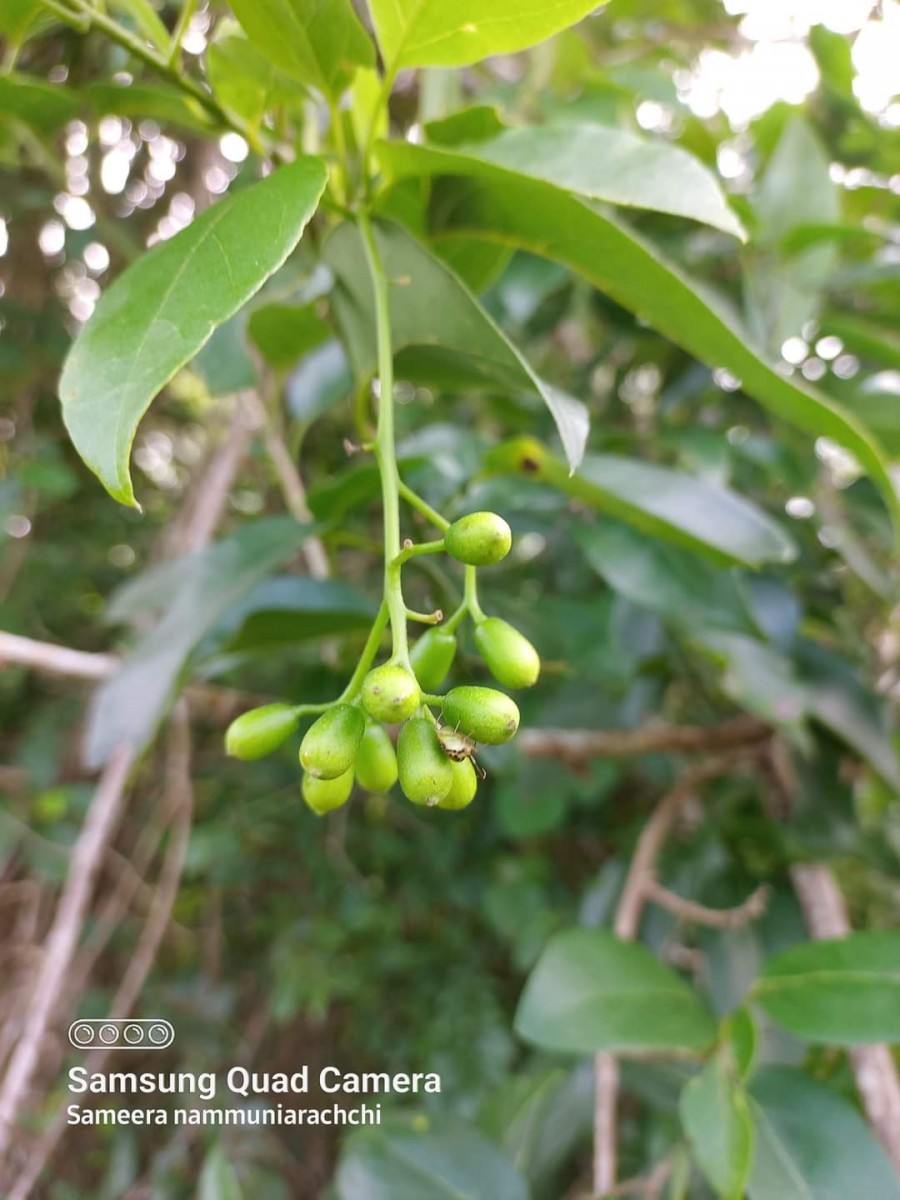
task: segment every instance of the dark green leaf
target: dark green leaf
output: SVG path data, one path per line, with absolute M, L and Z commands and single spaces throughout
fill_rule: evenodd
M 682 1124 L 690 1142 L 695 1159 L 721 1200 L 742 1200 L 753 1159 L 754 1128 L 743 1087 L 731 1079 L 721 1057 L 714 1057 L 701 1073 L 688 1082 L 681 1095 L 679 1107 Z
M 375 614 L 376 606 L 368 597 L 339 581 L 321 580 L 295 576 L 286 576 L 266 581 L 251 592 L 246 599 L 228 614 L 226 630 L 235 631 L 229 636 L 228 649 L 243 652 L 250 648 L 296 643 L 302 640 L 368 628 Z
M 166 564 L 127 592 L 116 608 L 119 615 L 161 605 L 166 591 L 169 599 L 163 618 L 137 644 L 126 657 L 120 669 L 93 697 L 84 753 L 89 766 L 100 766 L 114 749 L 124 744 L 140 749 L 154 733 L 189 654 L 205 634 L 267 574 L 297 550 L 310 531 L 287 517 L 252 521 L 233 536 L 179 562 Z
M 544 400 L 556 422 L 570 464 L 576 467 L 583 453 L 589 423 L 584 405 L 538 378 L 516 347 L 509 341 L 473 295 L 448 267 L 397 225 L 380 224 L 375 235 L 389 280 L 393 343 L 400 375 L 414 382 L 439 383 L 445 386 L 501 389 L 515 394 L 536 391 Z M 332 307 L 358 376 L 363 379 L 373 376 L 377 359 L 372 291 L 358 232 L 346 223 L 331 234 L 324 253 L 337 278 Z
M 433 1124 L 421 1116 L 408 1128 L 398 1126 L 356 1132 L 345 1144 L 336 1174 L 336 1200 L 433 1200 L 527 1200 L 527 1190 L 522 1179 L 499 1149 L 472 1128 L 460 1125 L 445 1117 Z
M 128 268 L 106 292 L 68 354 L 60 383 L 64 420 L 75 447 L 114 498 L 129 505 L 135 503 L 129 468 L 130 449 L 140 420 L 156 394 L 205 343 L 215 328 L 234 314 L 280 265 L 298 242 L 324 188 L 326 175 L 320 159 L 302 158 L 259 183 L 231 196 L 206 211 L 181 233 L 159 245 Z
M 0 123 L 9 118 L 20 120 L 41 133 L 52 134 L 74 118 L 79 113 L 79 102 L 74 92 L 62 85 L 52 85 L 41 79 L 18 73 L 0 74 Z
M 882 1042 L 900 1042 L 900 932 L 867 932 L 854 934 L 844 939 L 805 943 L 791 948 L 770 960 L 752 990 L 755 999 L 772 1019 L 795 1035 L 818 1041 L 848 1045 Z
M 889 1159 L 858 1112 L 849 1103 L 799 1071 L 771 1066 L 760 1073 L 751 1085 L 751 1110 L 756 1130 L 756 1145 L 753 1168 L 748 1187 L 749 1200 L 842 1200 L 846 1197 L 876 1197 L 880 1200 L 900 1200 L 900 1189 Z
M 247 34 L 267 59 L 303 85 L 315 88 L 327 97 L 336 100 L 348 85 L 356 68 L 375 65 L 374 49 L 349 0 L 231 0 L 231 7 Z
M 315 302 L 303 305 L 267 304 L 255 309 L 248 318 L 247 329 L 249 336 L 269 364 L 280 369 L 286 369 L 294 365 L 301 358 L 327 340 L 330 332 L 329 327 L 317 311 L 317 306 Z
M 744 708 L 791 735 L 801 747 L 808 748 L 809 740 L 805 725 L 811 703 L 808 687 L 798 678 L 793 662 L 777 649 L 757 639 L 742 634 L 709 630 L 704 632 L 695 631 L 692 636 L 696 647 L 708 653 L 722 667 L 721 686 L 724 693 Z
M 698 555 L 656 542 L 608 517 L 600 523 L 577 529 L 576 535 L 590 565 L 610 586 L 633 602 L 682 626 L 712 628 L 750 633 L 753 627 L 733 574 L 713 566 Z
M 517 0 L 492 0 L 489 9 L 479 0 L 456 0 L 451 4 L 443 0 L 369 0 L 380 46 L 388 66 L 393 69 L 416 66 L 464 66 L 494 55 L 512 53 L 536 44 L 587 16 L 596 6 L 594 0 L 540 0 L 525 7 Z
M 785 378 L 759 355 L 735 315 L 628 228 L 558 188 L 482 161 L 473 154 L 465 155 L 423 146 L 392 146 L 390 152 L 392 168 L 404 162 L 404 171 L 426 174 L 472 175 L 476 179 L 459 182 L 442 199 L 439 236 L 482 237 L 485 241 L 512 244 L 569 266 L 667 337 L 713 367 L 725 367 L 741 381 L 743 389 L 778 416 L 816 437 L 827 436 L 853 452 L 881 489 L 896 524 L 900 523 L 900 505 L 880 448 L 863 425 L 834 402 L 792 378 Z
M 678 975 L 640 944 L 621 941 L 608 931 L 597 929 L 573 929 L 553 936 L 529 978 L 516 1013 L 515 1028 L 523 1039 L 548 1050 L 588 1053 L 604 1050 L 619 1052 L 642 1049 L 703 1050 L 715 1037 L 715 1022 L 693 989 Z

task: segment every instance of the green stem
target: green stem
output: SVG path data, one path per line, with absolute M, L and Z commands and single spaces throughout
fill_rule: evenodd
M 399 475 L 397 465 L 394 426 L 393 354 L 390 318 L 388 282 L 375 239 L 368 213 L 360 211 L 358 221 L 374 292 L 379 384 L 378 415 L 374 453 L 380 471 L 384 524 L 384 597 L 389 613 L 393 645 L 392 660 L 410 669 L 406 613 L 401 584 L 401 564 L 397 561 L 401 553 L 399 505 Z
M 398 64 L 393 64 L 386 71 L 382 79 L 381 87 L 372 110 L 370 122 L 366 135 L 362 158 L 364 186 L 369 189 L 372 181 L 371 158 L 378 124 L 382 111 L 386 109 L 398 71 Z
M 182 41 L 197 7 L 197 0 L 184 0 L 177 22 L 172 34 L 168 62 L 170 67 L 177 68 L 180 58 Z
M 451 523 L 400 479 L 398 487 L 400 496 L 413 508 L 419 512 L 434 525 L 443 532 L 449 528 Z
M 336 198 L 339 204 L 346 205 L 348 198 L 348 181 L 349 177 L 347 148 L 342 116 L 338 105 L 332 102 L 329 106 L 329 110 L 337 159 L 337 164 L 334 181 Z
M 477 592 L 477 568 L 467 565 L 465 569 L 465 581 L 464 604 L 477 624 L 485 620 L 485 615 L 479 603 Z
M 344 691 L 339 698 L 338 703 L 354 701 L 361 690 L 363 681 L 371 666 L 377 654 L 382 636 L 388 623 L 389 615 L 387 604 L 382 602 L 371 629 L 356 667 Z
M 404 546 L 394 561 L 394 565 L 401 566 L 412 558 L 419 556 L 440 553 L 444 551 L 444 539 Z
M 443 631 L 448 634 L 454 633 L 469 611 L 467 603 L 465 599 L 443 625 Z

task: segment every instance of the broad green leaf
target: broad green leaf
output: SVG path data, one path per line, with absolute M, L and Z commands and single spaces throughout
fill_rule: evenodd
M 265 581 L 251 592 L 245 600 L 228 613 L 226 625 L 216 632 L 228 634 L 228 649 L 235 651 L 296 643 L 302 640 L 366 629 L 371 625 L 376 609 L 371 599 L 353 588 L 334 580 L 319 580 L 291 575 Z
M 894 789 L 900 789 L 900 761 L 895 744 L 890 711 L 883 698 L 863 685 L 857 672 L 844 658 L 811 642 L 801 641 L 795 649 L 799 677 L 807 690 L 809 711 L 815 719 L 869 763 Z
M 391 70 L 416 66 L 464 66 L 494 55 L 513 53 L 527 48 L 580 21 L 597 7 L 595 0 L 534 0 L 526 5 L 519 0 L 492 0 L 489 6 L 479 0 L 368 0 L 384 58 Z
M 571 193 L 617 205 L 657 211 L 694 219 L 740 237 L 745 236 L 740 222 L 729 206 L 715 177 L 696 159 L 676 145 L 660 140 L 652 141 L 622 129 L 589 123 L 558 122 L 536 127 L 511 129 L 471 147 L 457 145 L 459 154 L 473 153 L 485 162 L 530 178 L 543 180 Z M 402 148 L 391 145 L 381 148 L 381 161 L 389 166 L 403 162 Z
M 792 947 L 769 961 L 753 988 L 754 999 L 774 1021 L 795 1035 L 812 1040 L 843 1045 L 854 1045 L 881 1042 L 900 1042 L 900 932 L 860 932 L 843 939 L 805 943 Z
M 713 561 L 726 565 L 736 563 L 755 566 L 765 561 L 790 562 L 795 547 L 784 531 L 756 506 L 727 490 L 664 467 L 610 455 L 591 455 L 584 459 L 577 475 L 570 475 L 564 464 L 532 438 L 518 438 L 495 449 L 486 457 L 486 464 L 492 471 L 521 473 L 534 481 L 551 484 L 585 505 L 620 519 L 640 530 L 702 552 Z
M 750 326 L 760 344 L 777 356 L 786 338 L 800 334 L 804 325 L 818 315 L 822 291 L 836 263 L 835 247 L 823 242 L 785 259 L 776 248 L 793 229 L 811 224 L 834 224 L 840 220 L 840 193 L 829 172 L 829 157 L 808 123 L 800 117 L 793 117 L 787 124 L 762 177 L 754 203 L 760 252 L 748 262 L 745 278 Z
M 848 1197 L 876 1197 L 880 1200 L 900 1200 L 900 1188 L 889 1159 L 857 1110 L 829 1089 L 797 1070 L 772 1066 L 760 1072 L 751 1086 L 751 1112 L 757 1132 L 753 1168 L 746 1192 L 751 1200 L 844 1200 Z
M 686 553 L 679 548 L 663 545 L 609 517 L 601 522 L 576 528 L 575 535 L 589 564 L 613 589 L 633 602 L 681 626 L 723 629 L 746 633 L 752 632 L 752 624 L 734 575 L 710 564 L 697 554 Z
M 265 114 L 271 105 L 293 99 L 300 103 L 303 99 L 303 94 L 292 80 L 276 67 L 243 32 L 237 24 L 229 22 L 217 28 L 215 41 L 208 48 L 206 57 L 210 84 L 217 99 L 230 110 L 243 116 L 254 130 L 259 129 Z
M 374 66 L 374 47 L 354 11 L 351 0 L 230 0 L 230 6 L 250 39 L 268 60 L 306 87 L 313 87 L 329 99 L 336 100 L 348 85 L 356 68 Z
M 177 681 L 193 648 L 238 602 L 279 564 L 293 555 L 311 530 L 284 516 L 249 522 L 234 535 L 181 561 L 164 565 L 119 597 L 117 615 L 165 606 L 164 615 L 127 655 L 117 673 L 95 693 L 90 712 L 84 757 L 92 768 L 101 765 L 115 748 L 124 744 L 139 749 L 150 739 L 171 698 Z
M 51 84 L 41 79 L 18 73 L 0 74 L 0 124 L 9 117 L 20 120 L 44 135 L 54 133 L 79 113 L 79 102 L 74 92 L 60 84 Z
M 65 423 L 76 449 L 113 497 L 126 504 L 136 504 L 129 469 L 130 452 L 139 421 L 158 392 L 204 345 L 216 327 L 233 315 L 284 261 L 298 242 L 324 188 L 327 173 L 320 159 L 302 158 L 253 186 L 234 194 L 204 212 L 187 229 L 159 245 L 127 268 L 105 293 L 67 355 L 59 387 Z
M 801 748 L 808 749 L 810 742 L 805 723 L 810 711 L 809 689 L 797 675 L 795 664 L 776 648 L 756 638 L 739 633 L 710 630 L 705 631 L 695 630 L 692 635 L 694 647 L 708 654 L 721 668 L 721 685 L 723 692 L 742 707 L 789 734 Z
M 209 133 L 213 128 L 209 114 L 198 101 L 173 87 L 134 81 L 125 86 L 110 82 L 96 81 L 88 85 L 82 92 L 94 112 L 99 116 L 109 114 L 135 118 L 148 117 L 164 125 L 172 125 L 192 132 Z
M 741 381 L 743 390 L 781 418 L 814 436 L 827 436 L 851 451 L 879 486 L 896 525 L 900 524 L 900 506 L 883 453 L 866 428 L 841 406 L 792 377 L 785 378 L 759 355 L 736 316 L 718 299 L 664 258 L 659 251 L 621 223 L 556 187 L 482 161 L 477 157 L 424 146 L 390 145 L 390 167 L 409 173 L 473 176 L 438 194 L 435 206 L 435 237 L 480 237 L 486 241 L 514 245 L 566 265 L 677 344 L 713 367 L 724 367 Z
M 731 1079 L 721 1057 L 717 1056 L 711 1060 L 701 1073 L 688 1082 L 681 1094 L 679 1108 L 682 1125 L 690 1142 L 695 1160 L 721 1200 L 742 1200 L 753 1159 L 754 1128 L 743 1087 Z
M 543 398 L 555 421 L 570 464 L 575 468 L 582 457 L 588 429 L 587 412 L 581 403 L 541 380 L 460 279 L 440 260 L 397 225 L 381 223 L 374 230 L 390 286 L 392 334 L 398 374 L 416 383 L 437 383 L 449 388 L 500 389 L 513 394 L 535 392 Z M 325 245 L 325 258 L 337 278 L 331 305 L 358 377 L 365 380 L 374 374 L 377 360 L 372 289 L 358 232 L 346 223 L 333 232 Z
M 12 45 L 19 46 L 34 29 L 41 23 L 42 19 L 47 19 L 47 12 L 40 0 L 4 0 L 0 7 L 0 35 L 8 39 Z
M 279 369 L 287 369 L 295 364 L 305 355 L 326 341 L 330 334 L 330 327 L 317 311 L 317 306 L 315 302 L 304 305 L 266 304 L 254 309 L 247 320 L 247 332 L 251 340 L 269 364 Z
M 398 1125 L 356 1132 L 345 1142 L 336 1173 L 336 1200 L 432 1200 L 529 1200 L 525 1183 L 502 1152 L 473 1128 L 459 1124 L 444 1116 L 433 1122 L 423 1116 L 413 1120 L 408 1128 Z
M 715 1039 L 715 1022 L 697 994 L 679 975 L 640 944 L 622 941 L 602 929 L 572 929 L 553 936 L 528 979 L 516 1013 L 515 1027 L 522 1039 L 548 1050 L 585 1054 L 603 1050 L 622 1052 L 637 1050 L 702 1050 Z

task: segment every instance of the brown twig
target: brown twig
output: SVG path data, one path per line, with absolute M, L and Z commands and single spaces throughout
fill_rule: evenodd
M 890 1049 L 884 1043 L 849 1048 L 849 1056 L 858 1090 L 871 1125 L 900 1174 L 900 1082 Z M 852 932 L 844 898 L 831 869 L 825 863 L 796 864 L 791 870 L 791 877 L 811 935 L 815 939 L 844 938 Z
M 763 915 L 771 892 L 765 885 L 758 887 L 739 905 L 730 908 L 716 909 L 685 898 L 665 887 L 654 878 L 646 880 L 644 888 L 646 899 L 665 909 L 685 922 L 720 929 L 738 929 Z
M 682 726 L 654 720 L 634 730 L 588 730 L 528 729 L 519 734 L 516 744 L 522 753 L 533 758 L 554 758 L 576 768 L 594 759 L 627 757 L 656 752 L 717 752 L 763 743 L 771 737 L 771 729 L 763 722 L 751 716 L 741 716 L 706 726 Z
M 624 940 L 633 940 L 637 937 L 644 908 L 655 881 L 656 863 L 667 838 L 685 803 L 703 785 L 733 769 L 745 755 L 741 750 L 714 756 L 687 769 L 657 806 L 641 833 L 627 873 L 612 925 L 616 936 Z M 595 1072 L 593 1185 L 596 1195 L 615 1194 L 617 1171 L 617 1115 L 619 1072 L 615 1056 L 606 1052 L 595 1055 Z
M 187 853 L 193 814 L 193 790 L 191 778 L 191 749 L 190 726 L 186 705 L 180 702 L 174 709 L 171 723 L 167 758 L 165 807 L 173 812 L 172 831 L 155 892 L 155 902 L 150 911 L 126 972 L 113 999 L 109 1013 L 110 1019 L 126 1019 L 132 1011 L 151 969 L 163 937 L 170 924 Z M 50 1125 L 36 1144 L 9 1194 L 8 1200 L 26 1200 L 40 1176 L 46 1168 L 67 1128 L 66 1106 L 62 1105 Z M 84 1064 L 90 1072 L 101 1072 L 112 1053 L 112 1049 L 104 1048 L 91 1053 Z
M 11 1058 L 0 1089 L 0 1164 L 4 1161 L 11 1145 L 16 1115 L 29 1090 L 60 989 L 73 958 L 91 898 L 95 878 L 122 811 L 127 778 L 134 762 L 134 752 L 129 748 L 119 748 L 111 757 L 99 781 L 72 856 L 66 880 L 50 932 L 44 946 L 42 964 L 33 988 L 33 997 L 21 1037 Z

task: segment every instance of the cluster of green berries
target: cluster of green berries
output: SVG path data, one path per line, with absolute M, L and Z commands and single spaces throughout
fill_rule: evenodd
M 322 816 L 347 802 L 355 783 L 368 792 L 385 793 L 399 780 L 402 792 L 413 804 L 459 810 L 469 806 L 476 794 L 478 779 L 473 757 L 477 744 L 496 745 L 510 741 L 519 727 L 519 709 L 511 697 L 491 687 L 459 686 L 438 697 L 433 694 L 444 684 L 457 653 L 457 635 L 434 625 L 413 645 L 408 666 L 393 660 L 367 671 L 357 695 L 339 700 L 317 718 L 302 739 L 299 756 L 303 772 L 302 793 L 309 808 Z M 487 668 L 498 682 L 508 688 L 526 688 L 537 682 L 541 661 L 533 645 L 509 623 L 477 612 L 474 639 Z M 298 727 L 302 710 L 286 704 L 272 704 L 246 712 L 231 724 L 226 736 L 227 753 L 242 759 L 258 759 L 274 751 Z M 495 513 L 478 512 L 452 523 L 444 535 L 444 549 L 452 558 L 473 568 L 499 563 L 509 552 L 512 540 L 508 524 Z M 396 748 L 384 725 L 401 725 Z M 439 707 L 440 721 L 431 707 Z

